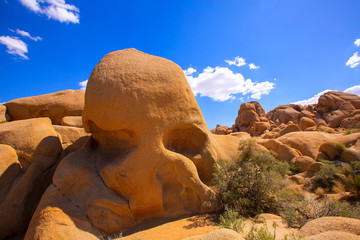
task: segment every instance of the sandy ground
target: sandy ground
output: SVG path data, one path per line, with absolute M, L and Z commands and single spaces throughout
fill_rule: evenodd
M 165 222 L 163 221 L 151 222 L 145 223 L 136 228 L 124 233 L 124 237 L 117 240 L 154 240 L 152 239 L 161 240 L 179 240 L 193 236 L 205 234 L 219 228 L 218 221 L 218 215 L 212 215 L 207 214 L 196 216 L 183 218 Z
M 118 238 L 118 240 L 170 240 L 180 240 L 188 238 L 192 240 L 196 240 L 207 233 L 220 228 L 218 220 L 219 215 L 213 214 L 212 215 L 206 214 L 202 215 L 172 220 L 167 220 L 146 222 L 139 226 L 124 233 L 124 238 Z M 255 226 L 257 228 L 264 227 L 266 226 L 268 230 L 273 235 L 275 231 L 273 224 L 275 221 L 276 225 L 276 239 L 283 239 L 285 235 L 288 235 L 297 232 L 297 229 L 288 228 L 287 225 L 282 222 L 281 218 L 268 214 L 264 214 L 264 220 L 262 221 L 257 220 Z M 254 222 L 247 219 L 244 223 L 243 232 L 239 233 L 244 237 L 247 235 L 253 226 Z

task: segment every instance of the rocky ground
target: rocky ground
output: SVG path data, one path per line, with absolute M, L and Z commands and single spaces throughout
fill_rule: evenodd
M 293 105 L 282 105 L 266 113 L 258 102 L 242 103 L 233 127 L 219 126 L 210 133 L 180 67 L 168 60 L 146 54 L 130 49 L 108 54 L 96 67 L 90 77 L 86 94 L 79 90 L 69 90 L 38 96 L 12 100 L 0 106 L 0 239 L 103 239 L 120 238 L 122 233 L 126 236 L 120 239 L 245 239 L 253 225 L 264 226 L 273 234 L 276 221 L 276 239 L 282 239 L 286 235 L 295 232 L 309 239 L 360 239 L 360 220 L 337 217 L 328 217 L 312 220 L 300 229 L 289 228 L 278 216 L 265 214 L 256 217 L 254 221 L 245 221 L 242 233 L 220 228 L 217 212 L 222 209 L 222 205 L 212 186 L 212 166 L 219 158 L 230 159 L 235 158 L 240 141 L 254 138 L 261 149 L 275 154 L 279 161 L 288 162 L 295 170 L 289 177 L 294 188 L 304 194 L 320 195 L 335 194 L 332 190 L 319 185 L 319 178 L 317 174 L 328 161 L 346 167 L 360 161 L 360 97 L 352 94 L 337 92 L 328 92 L 321 96 L 317 104 L 307 106 Z M 343 196 L 350 196 L 354 191 L 343 173 L 337 173 L 336 177 L 343 186 Z

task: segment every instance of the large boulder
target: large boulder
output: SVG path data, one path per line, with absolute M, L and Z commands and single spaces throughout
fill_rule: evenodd
M 238 116 L 235 121 L 235 123 L 232 128 L 236 132 L 245 132 L 249 133 L 253 135 L 258 135 L 262 133 L 267 129 L 270 127 L 270 122 L 269 124 L 267 117 L 266 119 L 265 111 L 262 107 L 259 102 L 255 101 L 250 102 L 241 104 L 240 108 L 238 112 Z
M 28 97 L 12 100 L 4 104 L 7 108 L 7 112 L 11 117 L 12 120 L 19 120 L 33 118 L 45 117 L 49 117 L 54 124 L 61 124 L 62 118 L 65 116 L 81 116 L 83 111 L 84 103 L 84 91 L 80 90 L 65 90 L 58 92 L 42 95 L 32 97 Z
M 10 120 L 11 119 L 9 115 L 7 114 L 6 110 L 6 106 L 4 105 L 0 105 L 0 124 Z
M 270 111 L 266 114 L 266 117 L 270 120 L 274 122 L 278 125 L 282 123 L 286 124 L 291 121 L 294 123 L 298 123 L 300 119 L 301 116 L 302 106 L 293 104 L 288 104 L 290 105 L 281 105 Z
M 127 228 L 149 218 L 164 218 L 217 211 L 222 208 L 219 198 L 206 184 L 211 181 L 214 160 L 222 157 L 213 136 L 208 129 L 194 96 L 180 67 L 171 61 L 143 53 L 134 49 L 128 49 L 110 53 L 103 58 L 94 69 L 89 79 L 86 91 L 83 118 L 84 129 L 92 135 L 82 148 L 70 154 L 62 160 L 55 172 L 52 183 L 44 194 L 29 226 L 25 239 L 46 239 L 48 229 L 54 232 L 61 232 L 60 239 L 74 239 L 65 233 L 67 229 L 81 240 L 89 237 L 79 235 L 85 232 L 94 236 L 105 235 L 122 232 Z M 67 221 L 58 222 L 57 214 L 61 214 L 61 218 Z
M 70 153 L 80 149 L 85 143 L 88 139 L 90 135 L 90 134 L 86 132 L 83 128 L 73 127 L 67 126 L 53 125 L 55 131 L 59 134 L 61 138 L 61 142 L 66 155 Z
M 322 217 L 311 221 L 306 224 L 299 230 L 298 234 L 301 236 L 314 236 L 328 232 L 338 232 L 338 239 L 349 239 L 343 237 L 343 236 L 348 236 L 349 233 L 358 237 L 357 240 L 360 236 L 360 220 L 356 219 L 340 217 Z M 311 239 L 321 239 L 319 238 L 308 238 Z M 341 233 L 345 234 L 342 236 Z
M 318 112 L 322 114 L 324 119 L 330 127 L 334 128 L 339 127 L 343 120 L 344 119 L 351 116 L 352 112 L 357 109 L 360 109 L 360 97 L 354 94 L 347 93 L 335 91 L 330 91 L 320 96 L 318 100 L 317 108 Z
M 319 151 L 320 146 L 324 143 L 339 136 L 340 135 L 326 133 L 322 132 L 311 132 L 305 131 L 307 132 L 292 132 L 277 138 L 277 140 L 283 143 L 288 145 L 293 148 L 296 149 L 301 152 L 302 155 L 308 156 L 314 159 L 318 159 L 317 158 Z
M 62 147 L 57 134 L 53 128 L 50 119 L 46 118 L 41 118 L 37 119 L 33 119 L 17 121 L 0 124 L 0 143 L 9 145 L 0 145 L 1 169 L 0 185 L 4 187 L 1 189 L 0 208 L 0 239 L 24 233 L 39 201 L 43 193 L 51 182 L 53 173 L 58 163 L 59 158 L 62 151 Z

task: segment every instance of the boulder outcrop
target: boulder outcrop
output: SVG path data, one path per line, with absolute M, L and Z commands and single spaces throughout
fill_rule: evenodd
M 58 162 L 62 149 L 61 142 L 52 126 L 49 118 L 40 118 L 4 123 L 0 125 L 0 143 L 9 145 L 0 145 L 1 167 L 2 175 L 1 173 L 0 184 L 5 188 L 1 188 L 0 203 L 0 239 L 24 233 L 39 201 L 43 193 L 51 182 L 52 176 Z
M 210 133 L 182 70 L 179 66 L 168 60 L 143 53 L 134 49 L 128 49 L 109 53 L 100 61 L 91 74 L 86 90 L 83 123 L 85 130 L 92 135 L 81 149 L 70 154 L 62 160 L 53 177 L 53 182 L 44 194 L 30 224 L 25 239 L 46 239 L 50 232 L 61 232 L 64 239 L 68 239 L 68 233 L 81 239 L 89 239 L 88 234 L 95 236 L 119 232 L 146 219 L 156 217 L 174 217 L 182 215 L 218 211 L 222 206 L 216 194 L 205 184 L 211 179 L 213 165 L 220 156 L 217 146 L 217 142 Z M 64 220 L 58 221 L 58 216 Z
M 254 101 L 250 102 L 241 104 L 240 108 L 238 112 L 238 116 L 235 121 L 235 123 L 232 128 L 236 132 L 247 132 L 251 134 L 252 135 L 259 135 L 263 133 L 266 129 L 270 128 L 270 124 L 267 118 L 266 117 L 265 112 L 261 105 L 257 101 Z
M 28 97 L 12 100 L 4 104 L 7 108 L 7 112 L 10 116 L 12 120 L 20 120 L 32 118 L 49 117 L 54 124 L 61 124 L 62 118 L 65 116 L 81 116 L 83 111 L 84 103 L 84 91 L 80 90 L 66 90 L 58 92 L 36 96 L 32 97 Z
M 327 123 L 330 127 L 334 128 L 338 128 L 344 119 L 350 117 L 353 111 L 360 108 L 360 97 L 356 95 L 348 93 L 333 91 L 324 94 L 319 97 L 317 107 L 317 111 L 322 114 L 323 117 Z

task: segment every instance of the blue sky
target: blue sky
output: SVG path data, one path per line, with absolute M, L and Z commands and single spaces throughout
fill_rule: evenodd
M 318 93 L 328 90 L 346 91 L 360 95 L 360 0 L 354 0 L 225 0 L 137 1 L 117 0 L 99 1 L 51 0 L 0 0 L 0 77 L 1 81 L 0 102 L 5 102 L 17 98 L 42 94 L 68 89 L 81 89 L 80 83 L 87 80 L 94 66 L 109 52 L 126 48 L 135 48 L 147 53 L 167 58 L 179 64 L 185 72 L 210 129 L 218 124 L 231 126 L 234 122 L 241 103 L 256 100 L 268 111 L 279 105 L 301 101 L 305 104 L 316 101 Z

